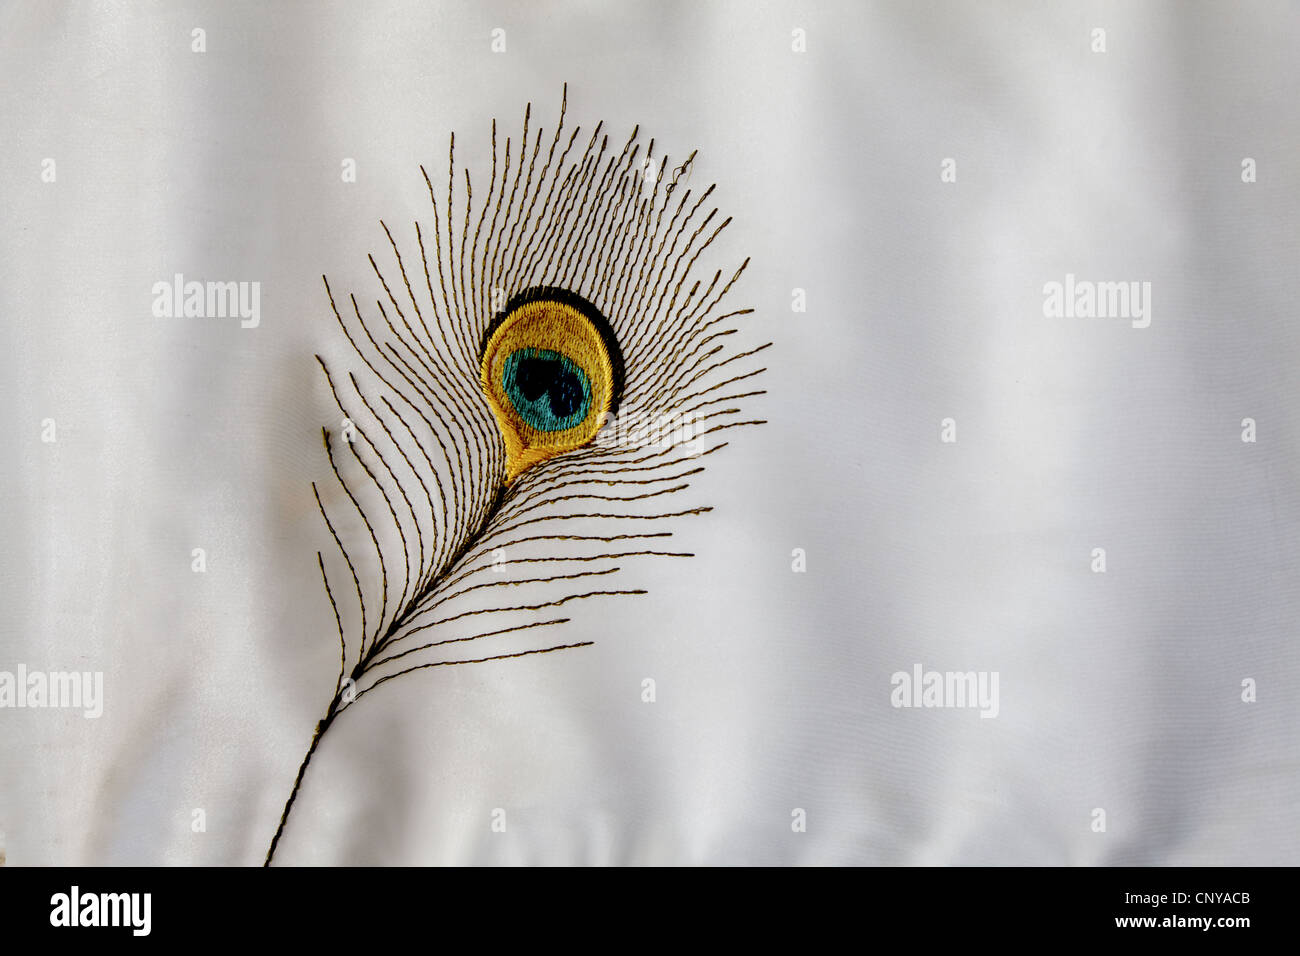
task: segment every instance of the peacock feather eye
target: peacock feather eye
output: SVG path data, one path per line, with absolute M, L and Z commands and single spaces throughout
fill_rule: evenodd
M 564 289 L 536 286 L 514 296 L 485 332 L 481 361 L 481 383 L 506 446 L 506 480 L 511 481 L 536 464 L 589 444 L 620 402 L 623 380 L 623 359 L 610 323 L 590 301 Z

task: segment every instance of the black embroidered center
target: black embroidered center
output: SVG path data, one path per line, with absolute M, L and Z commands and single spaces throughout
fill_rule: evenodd
M 592 391 L 585 371 L 565 354 L 547 349 L 523 348 L 508 356 L 503 371 L 502 386 L 515 410 L 528 426 L 544 432 L 564 431 L 581 423 L 590 411 Z
M 562 360 L 549 358 L 527 358 L 520 361 L 516 374 L 516 381 L 521 392 L 528 401 L 536 402 L 544 393 L 548 394 L 550 408 L 553 415 L 562 419 L 571 416 L 583 402 L 583 389 L 577 376 Z

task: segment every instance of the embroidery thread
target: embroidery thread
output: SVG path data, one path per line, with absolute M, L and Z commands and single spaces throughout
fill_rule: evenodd
M 719 432 L 764 423 L 743 413 L 745 401 L 765 393 L 753 380 L 766 370 L 753 358 L 772 343 L 742 349 L 732 345 L 737 320 L 754 310 L 720 311 L 720 304 L 749 264 L 748 258 L 731 273 L 701 271 L 700 259 L 731 221 L 706 208 L 715 186 L 693 197 L 686 184 L 696 153 L 674 168 L 634 131 L 616 152 L 599 123 L 576 154 L 580 126 L 566 132 L 567 84 L 548 149 L 526 106 L 520 139 L 506 138 L 500 158 L 495 119 L 486 197 L 478 207 L 468 169 L 458 189 L 454 133 L 450 139 L 446 188 L 437 191 L 423 167 L 434 223 L 431 231 L 414 222 L 418 262 L 380 221 L 392 257 L 386 273 L 368 257 L 382 293 L 371 313 L 352 294 L 341 304 L 322 277 L 334 319 L 364 368 L 339 378 L 316 356 L 342 424 L 342 442 L 327 428 L 321 432 L 334 483 L 312 487 L 318 509 L 339 556 L 329 562 L 318 552 L 318 567 L 336 625 L 340 656 L 336 685 L 298 770 L 264 862 L 271 864 L 320 741 L 338 718 L 387 681 L 429 668 L 513 659 L 591 645 L 537 640 L 536 634 L 571 621 L 554 610 L 582 600 L 647 593 L 597 584 L 642 557 L 691 557 L 662 547 L 678 520 L 712 510 L 704 505 L 665 506 L 660 500 L 685 493 L 707 457 L 728 445 Z M 497 652 L 462 653 L 474 641 Z

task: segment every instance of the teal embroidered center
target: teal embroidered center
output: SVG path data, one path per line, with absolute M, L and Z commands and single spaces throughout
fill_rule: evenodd
M 587 375 L 573 360 L 561 353 L 544 349 L 522 348 L 509 355 L 503 365 L 502 388 L 523 421 L 536 430 L 546 432 L 563 431 L 582 423 L 590 407 L 592 392 Z

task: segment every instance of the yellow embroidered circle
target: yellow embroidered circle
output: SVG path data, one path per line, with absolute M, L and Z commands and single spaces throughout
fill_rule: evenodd
M 619 402 L 623 374 L 621 354 L 609 323 L 588 301 L 564 290 L 537 287 L 515 296 L 488 331 L 481 364 L 481 382 L 506 446 L 508 483 L 532 466 L 590 443 Z

